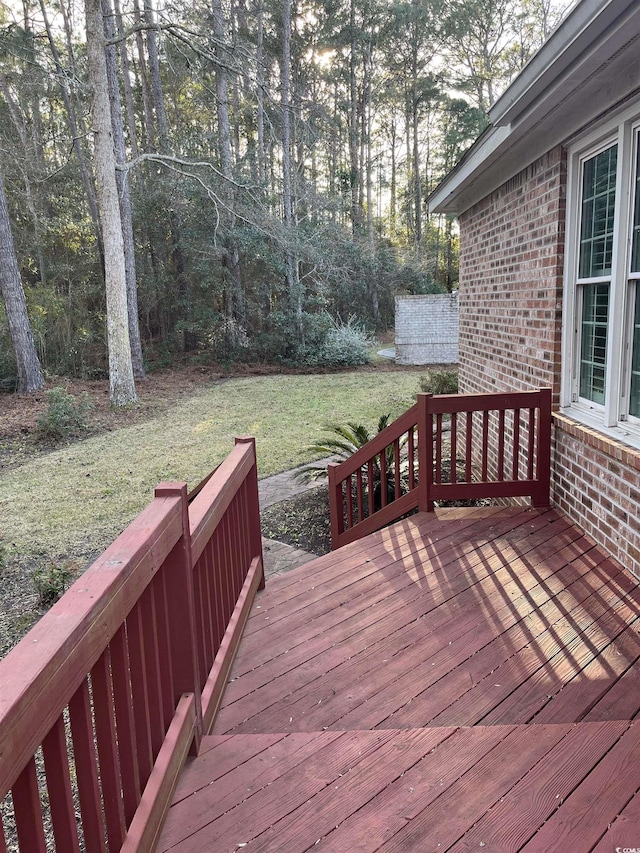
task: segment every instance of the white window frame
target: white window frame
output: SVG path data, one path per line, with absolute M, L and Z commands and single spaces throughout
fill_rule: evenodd
M 640 448 L 640 419 L 629 415 L 629 399 L 632 333 L 632 303 L 634 286 L 639 286 L 640 274 L 629 274 L 632 233 L 633 195 L 635 172 L 635 137 L 640 128 L 640 105 L 636 102 L 590 131 L 573 140 L 567 147 L 567 195 L 565 245 L 560 409 L 582 423 Z M 578 280 L 583 162 L 617 143 L 616 201 L 611 276 Z M 609 299 L 604 406 L 579 397 L 580 343 L 582 308 L 582 285 L 609 280 Z

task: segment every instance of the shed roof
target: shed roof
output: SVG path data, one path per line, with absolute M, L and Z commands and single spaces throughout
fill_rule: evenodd
M 594 119 L 640 90 L 640 4 L 635 0 L 580 0 L 489 111 L 490 124 L 430 196 L 428 202 L 430 211 L 440 213 L 462 213 L 554 146 L 566 141 L 590 124 Z

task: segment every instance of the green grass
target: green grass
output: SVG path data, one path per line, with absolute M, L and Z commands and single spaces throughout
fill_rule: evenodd
M 373 428 L 380 414 L 390 412 L 394 418 L 411 405 L 418 388 L 418 376 L 411 371 L 361 372 L 321 375 L 258 377 L 228 380 L 180 403 L 158 418 L 100 435 L 44 455 L 4 473 L 0 478 L 0 542 L 8 558 L 35 555 L 49 558 L 89 556 L 104 549 L 150 500 L 157 483 L 164 480 L 186 480 L 191 487 L 223 459 L 233 446 L 234 435 L 254 435 L 257 441 L 259 477 L 265 477 L 310 460 L 304 449 L 322 436 L 326 423 L 354 420 Z

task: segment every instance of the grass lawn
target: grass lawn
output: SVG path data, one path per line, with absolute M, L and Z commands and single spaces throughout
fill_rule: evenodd
M 0 477 L 0 546 L 7 560 L 85 558 L 103 550 L 152 497 L 154 486 L 162 480 L 186 480 L 191 488 L 229 452 L 235 435 L 250 434 L 257 439 L 259 474 L 261 478 L 310 460 L 304 449 L 321 436 L 327 423 L 354 420 L 373 428 L 380 414 L 390 412 L 394 418 L 412 404 L 420 377 L 413 371 L 380 371 L 322 375 L 253 377 L 225 380 L 177 404 L 159 417 L 69 445 L 4 472 Z

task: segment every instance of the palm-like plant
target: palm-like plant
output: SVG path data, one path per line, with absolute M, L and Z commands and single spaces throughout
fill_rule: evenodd
M 307 448 L 309 453 L 331 456 L 334 461 L 339 462 L 345 460 L 370 441 L 374 437 L 364 425 L 353 422 L 349 422 L 343 425 L 339 424 L 329 424 L 326 428 L 329 434 Z M 326 468 L 311 463 L 299 469 L 296 475 L 297 478 L 306 482 L 327 477 Z M 388 413 L 379 418 L 377 426 L 377 434 L 385 429 L 389 422 L 390 414 Z M 380 481 L 379 467 L 376 461 L 374 465 L 374 481 Z M 389 451 L 393 452 L 392 448 L 387 448 L 387 467 L 391 464 Z

